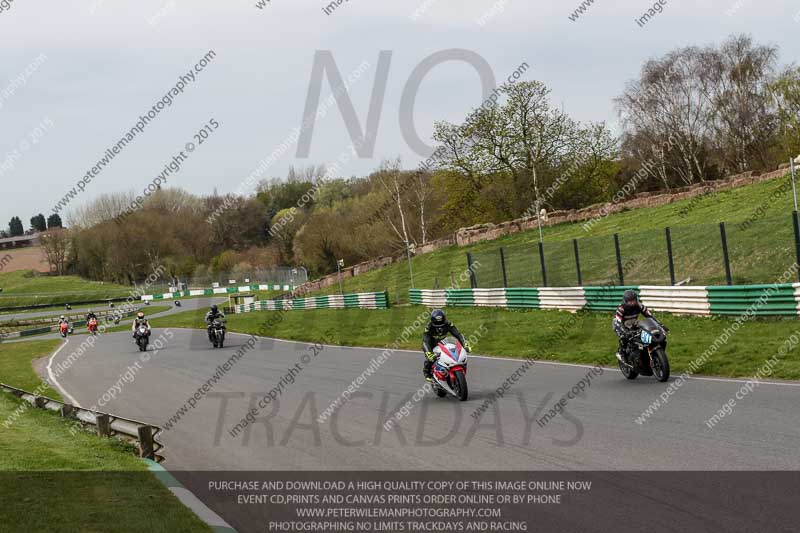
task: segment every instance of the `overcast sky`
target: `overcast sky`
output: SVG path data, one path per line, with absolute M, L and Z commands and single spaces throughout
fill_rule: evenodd
M 635 21 L 653 3 L 629 0 L 597 0 L 575 23 L 568 18 L 579 1 L 463 0 L 346 1 L 327 16 L 322 0 L 272 0 L 261 10 L 254 0 L 14 0 L 0 11 L 0 178 L 4 190 L 0 202 L 0 227 L 14 215 L 20 216 L 27 230 L 31 216 L 41 212 L 48 216 L 57 203 L 137 121 L 212 49 L 217 55 L 175 99 L 89 183 L 71 205 L 77 205 L 107 191 L 142 190 L 211 118 L 220 125 L 167 182 L 199 194 L 235 192 L 245 178 L 301 124 L 316 50 L 330 50 L 344 77 L 366 61 L 369 66 L 350 89 L 350 98 L 364 127 L 381 50 L 391 50 L 392 58 L 374 152 L 369 158 L 353 158 L 341 166 L 343 176 L 368 174 L 385 158 L 401 157 L 405 167 L 414 167 L 422 159 L 404 142 L 399 123 L 400 98 L 410 74 L 424 58 L 446 49 L 469 49 L 487 61 L 499 83 L 525 61 L 531 66 L 522 78 L 541 80 L 553 90 L 553 100 L 580 121 L 606 121 L 618 131 L 612 100 L 646 60 L 681 45 L 717 43 L 733 33 L 749 32 L 758 42 L 779 44 L 783 63 L 797 62 L 800 52 L 800 0 L 668 1 L 662 13 L 641 28 Z M 419 136 L 429 143 L 435 120 L 458 122 L 483 99 L 477 70 L 463 62 L 451 61 L 437 66 L 425 77 L 417 96 L 414 119 Z M 331 162 L 353 143 L 337 107 L 316 123 L 309 158 L 297 159 L 294 145 L 265 172 L 268 176 L 284 177 L 288 167 Z M 21 87 L 7 91 L 37 58 L 42 58 Z M 326 79 L 322 91 L 323 99 L 332 92 Z

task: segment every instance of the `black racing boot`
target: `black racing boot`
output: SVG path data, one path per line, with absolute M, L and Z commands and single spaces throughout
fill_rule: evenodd
M 431 361 L 426 358 L 424 363 L 423 370 L 423 374 L 426 380 L 430 382 L 434 381 L 433 380 L 432 371 L 432 361 Z

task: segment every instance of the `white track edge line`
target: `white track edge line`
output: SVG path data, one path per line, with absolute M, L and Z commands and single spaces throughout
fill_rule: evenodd
M 65 347 L 69 344 L 69 340 L 67 338 L 64 343 L 50 356 L 47 366 L 48 377 L 50 381 L 59 391 L 64 397 L 71 401 L 72 405 L 81 408 L 82 407 L 76 399 L 64 389 L 64 388 L 58 381 L 52 371 L 52 364 L 54 359 L 61 351 Z

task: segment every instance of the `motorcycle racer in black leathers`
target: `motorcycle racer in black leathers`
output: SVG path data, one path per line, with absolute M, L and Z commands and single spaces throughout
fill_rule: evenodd
M 447 336 L 451 335 L 457 339 L 468 352 L 472 349 L 464 337 L 455 326 L 455 325 L 448 321 L 443 310 L 437 309 L 431 312 L 431 317 L 424 331 L 422 338 L 422 346 L 425 357 L 423 369 L 423 374 L 427 381 L 432 381 L 432 366 L 437 357 L 433 352 L 434 347 Z
M 138 312 L 136 318 L 133 322 L 132 327 L 132 333 L 134 338 L 136 338 L 138 327 L 141 325 L 145 325 L 147 329 L 146 335 L 149 336 L 151 332 L 151 327 L 143 312 Z
M 211 328 L 214 320 L 225 320 L 225 315 L 221 312 L 220 312 L 217 305 L 212 305 L 209 312 L 205 315 L 205 321 L 207 325 L 207 330 L 209 341 L 214 342 L 213 334 Z
M 627 364 L 626 358 L 627 346 L 627 339 L 632 330 L 630 325 L 635 323 L 640 314 L 646 317 L 656 319 L 650 310 L 643 304 L 639 301 L 637 293 L 632 290 L 625 290 L 623 297 L 623 302 L 618 306 L 612 323 L 612 327 L 619 340 L 619 346 L 616 356 L 620 362 Z

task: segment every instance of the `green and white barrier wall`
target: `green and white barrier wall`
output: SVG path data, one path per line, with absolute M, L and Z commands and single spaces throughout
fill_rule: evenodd
M 330 308 L 339 309 L 350 308 L 373 309 L 387 309 L 389 305 L 388 292 L 357 293 L 340 295 L 329 295 L 294 299 L 258 301 L 248 304 L 237 305 L 234 309 L 236 313 L 243 313 L 256 311 L 281 310 L 326 309 Z
M 707 316 L 714 315 L 740 315 L 746 313 L 762 316 L 787 315 L 800 316 L 800 283 L 735 286 L 608 286 L 552 288 L 502 288 L 450 289 L 436 290 L 410 289 L 410 303 L 430 307 L 454 306 L 576 310 L 613 311 L 621 302 L 624 291 L 630 289 L 636 290 L 644 304 L 656 311 Z
M 292 291 L 295 287 L 291 285 L 253 284 L 254 285 L 213 288 L 198 289 L 150 295 L 142 295 L 141 301 L 150 301 L 167 299 L 167 300 L 185 297 L 196 296 L 207 296 L 237 294 L 258 291 L 278 290 L 283 291 Z

